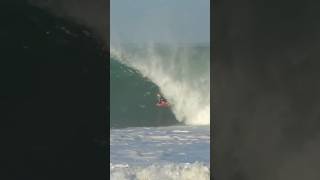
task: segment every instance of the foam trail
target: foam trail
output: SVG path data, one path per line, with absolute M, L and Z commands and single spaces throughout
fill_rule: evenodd
M 130 67 L 139 71 L 142 75 L 158 85 L 161 91 L 170 102 L 172 105 L 172 110 L 178 121 L 183 122 L 189 125 L 206 125 L 210 124 L 210 70 L 209 47 L 205 50 L 200 52 L 189 47 L 173 47 L 162 49 L 152 44 L 141 48 L 137 52 L 136 48 L 132 54 L 131 50 L 122 47 L 116 49 L 111 47 L 111 57 Z

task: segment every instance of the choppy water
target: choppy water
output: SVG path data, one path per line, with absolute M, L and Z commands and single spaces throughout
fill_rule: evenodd
M 136 180 L 134 179 L 173 180 L 181 179 L 184 180 L 195 179 L 202 180 L 209 179 L 210 171 L 210 128 L 207 126 L 170 126 L 168 127 L 143 127 L 119 129 L 115 129 L 111 130 L 110 145 L 110 164 L 111 170 L 110 179 Z

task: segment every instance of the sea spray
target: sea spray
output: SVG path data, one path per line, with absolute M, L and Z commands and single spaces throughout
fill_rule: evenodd
M 171 108 L 177 120 L 189 125 L 206 125 L 210 124 L 210 50 L 209 45 L 190 45 L 173 46 L 149 44 L 140 46 L 134 45 L 120 46 L 111 48 L 111 58 L 115 59 L 124 64 L 138 71 L 143 77 L 147 78 L 157 85 L 160 90 L 172 105 Z

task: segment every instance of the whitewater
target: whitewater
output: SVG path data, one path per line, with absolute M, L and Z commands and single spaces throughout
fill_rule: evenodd
M 209 46 L 167 46 L 149 45 L 140 46 L 135 45 L 125 46 L 114 46 L 110 49 L 111 69 L 110 75 L 111 83 L 111 109 L 110 114 L 111 120 L 110 141 L 110 179 L 115 180 L 192 180 L 210 180 L 210 71 Z M 155 94 L 160 91 L 171 104 L 170 109 L 155 107 L 156 99 Z
M 159 180 L 192 180 L 196 179 L 201 180 L 205 180 L 209 179 L 210 171 L 209 155 L 210 153 L 210 129 L 205 126 L 201 127 L 183 126 L 171 126 L 167 127 L 159 127 L 115 129 L 111 130 L 110 145 L 110 179 L 117 180 L 142 180 L 146 179 Z

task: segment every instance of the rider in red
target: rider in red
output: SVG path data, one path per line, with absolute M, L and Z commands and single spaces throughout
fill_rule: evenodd
M 158 103 L 159 105 L 163 104 L 167 104 L 167 100 L 159 93 L 157 95 L 158 99 Z

